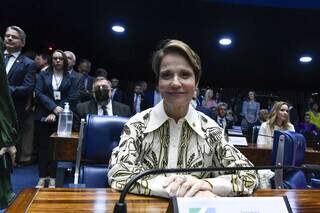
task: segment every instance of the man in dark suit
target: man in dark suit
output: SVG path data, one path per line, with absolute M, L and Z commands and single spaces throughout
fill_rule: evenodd
M 112 100 L 115 101 L 119 102 L 124 103 L 124 97 L 123 93 L 119 87 L 119 80 L 117 78 L 113 78 L 111 79 L 112 93 Z
M 232 129 L 233 123 L 233 121 L 229 120 L 226 116 L 227 108 L 227 104 L 223 102 L 220 102 L 217 106 L 216 111 L 217 109 L 217 113 L 214 119 L 220 127 L 226 130 L 227 129 Z
M 95 79 L 91 76 L 89 74 L 91 70 L 91 63 L 89 60 L 85 59 L 81 59 L 78 66 L 78 72 L 82 74 L 82 77 L 80 81 L 80 85 L 79 96 L 80 102 L 84 102 L 88 101 L 92 99 L 92 91 L 93 79 Z
M 74 67 L 76 63 L 76 57 L 74 53 L 70 51 L 64 51 L 65 55 L 66 54 L 68 61 L 68 71 L 69 75 L 75 79 L 75 86 L 76 84 L 78 88 L 80 87 L 80 83 L 81 79 L 83 76 L 84 75 L 74 70 Z
M 138 82 L 134 87 L 134 91 L 128 94 L 127 104 L 131 109 L 131 111 L 132 115 L 133 115 L 144 110 L 148 108 L 148 104 L 146 102 L 142 88 L 142 87 Z
M 26 42 L 26 35 L 24 31 L 19 27 L 15 26 L 11 26 L 6 29 L 4 42 L 6 50 L 4 52 L 4 58 L 9 87 L 9 91 L 11 95 L 16 109 L 19 126 L 20 132 L 19 130 L 20 140 L 21 138 L 21 132 L 23 131 L 24 123 L 27 114 L 26 109 L 28 102 L 29 97 L 31 96 L 34 89 L 35 81 L 35 74 L 37 70 L 37 67 L 34 61 L 20 53 Z M 19 161 L 20 150 L 21 152 L 21 144 L 22 143 L 18 142 L 18 159 Z
M 128 117 L 131 115 L 129 106 L 126 105 L 118 102 L 114 101 L 111 100 L 111 84 L 106 78 L 102 77 L 98 77 L 94 79 L 93 86 L 93 90 L 92 88 L 94 98 L 88 101 L 81 103 L 77 104 L 76 111 L 79 120 L 82 118 L 86 118 L 86 115 L 91 114 L 101 115 L 120 116 Z M 78 126 L 80 121 L 76 121 Z

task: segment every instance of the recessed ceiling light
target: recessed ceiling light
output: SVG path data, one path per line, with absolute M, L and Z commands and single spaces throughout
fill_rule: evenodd
M 223 38 L 219 40 L 219 43 L 224 46 L 227 46 L 231 44 L 232 42 L 233 41 L 229 38 Z
M 115 32 L 119 33 L 123 33 L 125 30 L 125 28 L 123 26 L 119 25 L 114 25 L 113 27 L 112 25 L 112 30 Z
M 308 63 L 312 61 L 312 57 L 308 56 L 301 56 L 303 57 L 299 57 L 301 58 L 299 59 L 301 63 Z

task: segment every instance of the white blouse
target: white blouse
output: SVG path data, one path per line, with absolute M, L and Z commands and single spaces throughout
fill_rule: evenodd
M 280 130 L 284 131 L 285 130 L 291 131 L 295 131 L 294 127 L 290 122 L 289 124 L 289 128 L 287 129 L 285 129 L 276 125 L 273 130 L 271 130 L 269 125 L 267 120 L 267 122 L 262 123 L 260 127 L 258 136 L 257 140 L 257 144 L 259 145 L 263 145 L 272 146 L 273 142 L 274 130 Z

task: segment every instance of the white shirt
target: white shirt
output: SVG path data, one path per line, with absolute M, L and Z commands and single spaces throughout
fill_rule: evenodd
M 218 116 L 217 115 L 217 120 L 216 121 L 221 128 L 225 129 L 227 124 L 225 117 L 223 118 L 222 118 Z M 222 124 L 221 122 L 222 120 Z
M 63 79 L 63 75 L 62 73 L 60 74 L 54 74 L 53 72 L 52 80 L 52 84 L 53 90 L 57 91 L 59 88 Z
M 289 124 L 289 128 L 287 129 L 282 128 L 277 125 L 275 126 L 273 131 L 271 130 L 269 125 L 268 122 L 263 122 L 260 127 L 258 136 L 257 140 L 257 144 L 260 145 L 264 145 L 271 146 L 272 148 L 273 142 L 274 130 L 280 130 L 285 131 L 283 130 L 295 131 L 294 127 L 290 122 Z
M 141 95 L 137 95 L 135 92 L 134 97 L 134 102 L 135 112 L 141 112 Z
M 110 99 L 107 105 L 106 104 L 106 109 L 109 116 L 113 116 L 112 102 Z M 102 105 L 98 104 L 98 110 L 97 108 L 98 115 L 103 115 L 103 112 Z
M 18 57 L 21 53 L 21 51 L 16 52 L 11 54 L 12 55 L 9 60 L 6 67 L 6 73 L 8 74 L 14 63 Z M 7 50 L 6 49 L 4 53 L 5 55 L 8 54 L 9 54 Z
M 48 69 L 49 65 L 48 65 L 44 67 L 39 71 L 46 71 Z
M 112 100 L 114 97 L 114 95 L 117 89 L 118 88 L 113 88 L 112 91 Z

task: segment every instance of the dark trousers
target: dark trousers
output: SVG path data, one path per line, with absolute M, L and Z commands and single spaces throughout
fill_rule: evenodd
M 39 177 L 44 177 L 48 176 L 52 178 L 55 178 L 57 165 L 55 161 L 53 161 L 53 143 L 51 142 L 50 135 L 55 132 L 57 131 L 57 123 L 49 123 L 38 121 L 36 121 L 36 125 L 38 136 L 37 134 L 39 145 L 39 157 L 38 161 L 39 165 Z

